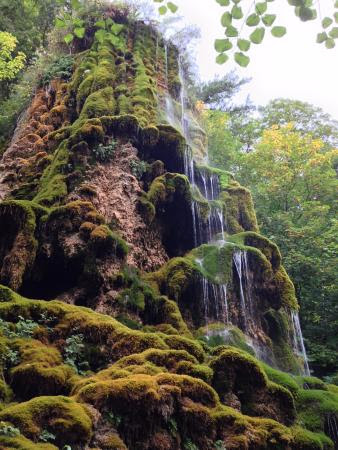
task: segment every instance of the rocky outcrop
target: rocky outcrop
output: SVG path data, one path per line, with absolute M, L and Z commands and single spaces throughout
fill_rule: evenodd
M 154 29 L 108 8 L 103 17 L 113 31 L 102 38 L 89 27 L 81 52 L 75 54 L 73 76 L 68 82 L 54 79 L 48 89 L 39 89 L 1 162 L 0 202 L 0 448 L 39 449 L 214 449 L 330 449 L 334 446 L 338 401 L 337 388 L 304 375 L 304 362 L 296 314 L 298 307 L 293 286 L 282 265 L 279 249 L 259 233 L 250 192 L 238 184 L 230 174 L 203 165 L 205 136 L 183 96 L 177 48 L 165 42 Z

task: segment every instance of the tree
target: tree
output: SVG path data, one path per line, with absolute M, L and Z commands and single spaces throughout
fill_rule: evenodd
M 20 70 L 24 67 L 26 56 L 23 52 L 18 52 L 15 57 L 13 54 L 17 45 L 17 40 L 14 36 L 7 32 L 0 32 L 0 81 L 14 79 Z
M 294 129 L 304 135 L 308 134 L 315 138 L 321 138 L 328 148 L 338 148 L 338 121 L 334 120 L 320 108 L 298 100 L 282 99 L 271 100 L 265 107 L 259 107 L 260 116 L 260 125 L 261 131 L 275 125 L 283 126 L 289 123 L 294 123 Z
M 247 111 L 251 108 L 248 103 L 240 107 L 238 106 L 234 106 L 232 102 L 233 98 L 240 90 L 242 86 L 248 83 L 251 79 L 244 78 L 240 79 L 234 70 L 232 71 L 221 78 L 219 77 L 214 78 L 214 80 L 197 84 L 195 88 L 195 94 L 197 98 L 205 104 L 208 108 L 225 112 L 231 112 L 238 111 L 239 109 Z
M 269 129 L 264 131 L 261 139 L 253 151 L 245 155 L 239 178 L 252 190 L 258 218 L 262 233 L 274 240 L 280 248 L 283 256 L 283 262 L 295 285 L 299 301 L 301 305 L 303 330 L 313 369 L 317 375 L 334 374 L 338 369 L 338 342 L 336 334 L 338 307 L 336 300 L 338 294 L 337 290 L 335 269 L 338 248 L 337 237 L 337 225 L 335 203 L 335 194 L 337 190 L 337 181 L 333 163 L 338 154 L 338 150 L 333 149 L 329 150 L 323 141 L 303 132 L 297 131 L 295 124 L 288 124 L 281 127 L 274 125 Z

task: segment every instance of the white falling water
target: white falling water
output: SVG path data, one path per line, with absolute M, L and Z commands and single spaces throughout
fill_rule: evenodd
M 167 42 L 164 43 L 165 57 L 165 79 L 167 88 L 168 90 L 168 84 L 169 86 L 168 79 L 168 46 Z
M 297 311 L 291 311 L 291 320 L 293 328 L 293 346 L 295 353 L 299 354 L 303 358 L 304 362 L 304 374 L 306 375 L 310 375 L 310 371 L 307 356 L 305 347 L 302 333 L 300 324 L 299 315 Z
M 330 414 L 329 413 L 326 419 L 326 426 L 328 434 L 334 443 L 335 444 L 335 448 L 337 448 L 338 440 L 338 432 L 337 419 L 337 415 L 333 413 Z
M 219 322 L 229 324 L 229 314 L 227 298 L 227 284 L 219 284 L 211 283 L 207 278 L 202 276 L 200 279 L 201 284 L 202 296 L 203 302 L 204 314 L 206 325 L 215 318 Z M 199 259 L 195 259 L 202 269 L 203 267 L 203 260 Z
M 251 318 L 253 317 L 253 309 L 252 290 L 250 281 L 249 276 L 248 264 L 247 253 L 246 251 L 235 251 L 233 254 L 233 258 L 234 264 L 236 268 L 239 280 L 240 293 L 241 309 L 242 314 L 244 323 L 244 330 L 247 331 L 248 327 L 248 317 Z

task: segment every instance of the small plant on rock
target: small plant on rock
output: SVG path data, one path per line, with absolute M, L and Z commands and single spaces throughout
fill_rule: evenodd
M 14 437 L 20 435 L 20 430 L 9 424 L 3 421 L 0 421 L 0 435 L 2 435 L 10 437 Z
M 39 437 L 39 441 L 44 442 L 50 442 L 55 440 L 56 438 L 56 437 L 52 432 L 51 434 L 48 430 L 44 430 L 40 433 Z
M 142 177 L 146 172 L 148 168 L 148 163 L 144 161 L 135 159 L 134 159 L 130 161 L 130 168 L 132 173 L 137 179 L 141 179 Z
M 89 366 L 88 361 L 84 360 L 85 356 L 85 351 L 84 338 L 83 334 L 78 334 L 70 336 L 66 339 L 65 356 L 65 363 L 72 367 L 76 371 L 82 376 L 88 369 L 89 371 Z
M 104 145 L 100 143 L 99 145 L 92 150 L 94 156 L 96 161 L 101 162 L 105 162 L 111 160 L 114 154 L 117 142 L 113 140 L 110 143 L 104 146 Z

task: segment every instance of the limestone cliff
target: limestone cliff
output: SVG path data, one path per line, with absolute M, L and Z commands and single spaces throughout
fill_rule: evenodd
M 152 27 L 107 10 L 104 17 L 112 32 L 96 35 L 90 26 L 85 39 L 78 42 L 71 80 L 56 79 L 38 89 L 0 162 L 0 340 L 2 377 L 0 381 L 0 449 L 230 449 L 330 449 L 337 445 L 338 389 L 309 376 L 298 316 L 298 306 L 293 286 L 282 265 L 277 246 L 259 234 L 251 194 L 229 174 L 206 165 L 206 139 L 189 106 L 178 51 Z

